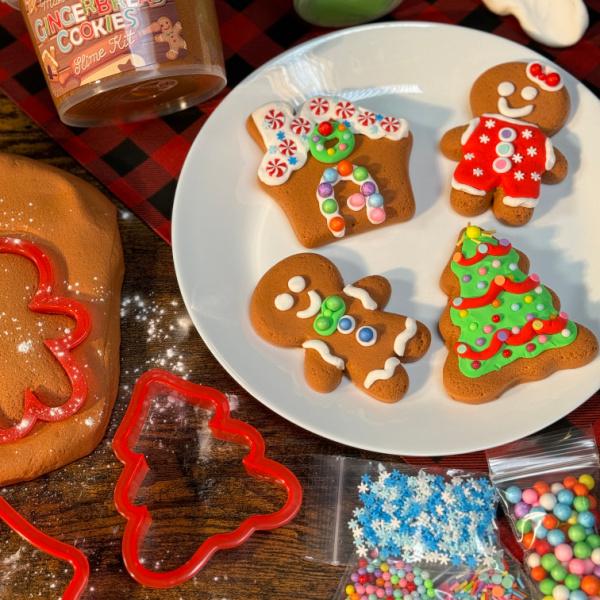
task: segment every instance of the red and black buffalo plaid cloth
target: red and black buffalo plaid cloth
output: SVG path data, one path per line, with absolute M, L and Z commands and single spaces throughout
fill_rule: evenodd
M 216 0 L 225 55 L 228 86 L 219 96 L 200 106 L 160 119 L 143 123 L 91 129 L 70 128 L 59 121 L 46 87 L 20 14 L 0 2 L 0 88 L 37 122 L 69 153 L 94 175 L 117 197 L 169 243 L 170 239 L 170 219 L 177 178 L 191 143 L 207 118 L 231 88 L 259 66 L 285 49 L 327 32 L 300 19 L 293 10 L 292 0 Z M 556 62 L 579 79 L 597 95 L 600 90 L 600 0 L 587 0 L 591 23 L 584 38 L 575 46 L 564 49 L 552 49 L 530 40 L 513 17 L 499 17 L 487 10 L 480 0 L 405 0 L 398 9 L 383 19 L 420 20 L 457 24 L 494 33 L 528 46 Z M 596 424 L 596 435 L 600 440 L 600 393 L 555 426 Z M 480 452 L 461 456 L 433 459 L 414 459 L 421 463 L 434 462 L 441 465 L 477 469 L 486 469 L 484 453 Z

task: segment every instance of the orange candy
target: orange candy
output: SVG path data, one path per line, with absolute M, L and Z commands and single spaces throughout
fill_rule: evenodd
M 329 224 L 330 229 L 335 232 L 338 232 L 344 230 L 345 226 L 344 218 L 337 216 L 333 218 L 332 218 Z
M 534 531 L 531 531 L 523 535 L 522 544 L 526 549 L 530 549 L 533 547 L 535 540 L 535 536 L 533 532 Z
M 530 573 L 532 578 L 536 581 L 538 581 L 538 582 L 543 580 L 547 577 L 547 573 L 545 569 L 541 566 L 537 566 L 532 569 Z
M 549 530 L 552 529 L 556 528 L 558 524 L 558 519 L 554 516 L 555 515 L 549 514 L 544 517 L 542 522 L 544 527 Z
M 567 476 L 563 481 L 563 485 L 568 489 L 572 489 L 577 483 L 578 485 L 578 481 L 575 477 L 571 476 Z
M 591 575 L 586 575 L 581 581 L 580 585 L 582 590 L 591 596 L 596 596 L 600 591 L 600 580 L 598 577 Z
M 577 496 L 588 496 L 589 494 L 589 490 L 587 486 L 578 482 L 574 485 L 572 489 L 573 493 Z
M 538 481 L 533 485 L 533 489 L 537 492 L 540 497 L 542 494 L 550 492 L 550 486 L 544 481 Z
M 353 171 L 353 167 L 351 162 L 347 160 L 341 160 L 337 166 L 337 169 L 340 175 L 345 176 L 350 175 Z

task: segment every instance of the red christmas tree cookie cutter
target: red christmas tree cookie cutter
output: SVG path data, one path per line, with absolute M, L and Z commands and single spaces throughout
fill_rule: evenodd
M 67 316 L 75 321 L 75 327 L 64 337 L 44 340 L 45 345 L 64 370 L 71 384 L 71 394 L 68 400 L 58 407 L 49 406 L 41 402 L 31 390 L 25 390 L 23 413 L 20 422 L 8 428 L 0 428 L 0 444 L 15 441 L 26 436 L 38 421 L 51 422 L 62 421 L 78 412 L 87 398 L 88 388 L 85 374 L 70 352 L 81 344 L 89 335 L 91 328 L 91 317 L 82 304 L 74 300 L 54 295 L 54 271 L 50 259 L 36 243 L 25 239 L 14 237 L 0 237 L 0 254 L 13 254 L 29 259 L 38 271 L 38 287 L 28 306 L 32 312 Z
M 139 583 L 147 587 L 160 588 L 169 588 L 183 583 L 197 574 L 217 551 L 240 546 L 257 530 L 271 530 L 286 525 L 297 515 L 302 503 L 302 488 L 296 476 L 283 465 L 265 457 L 265 444 L 263 438 L 255 428 L 246 423 L 230 417 L 229 403 L 225 395 L 212 388 L 191 383 L 159 369 L 153 369 L 143 374 L 136 383 L 127 412 L 114 437 L 113 450 L 125 467 L 115 487 L 115 504 L 121 515 L 127 519 L 122 545 L 123 560 L 130 575 Z M 249 476 L 270 480 L 284 487 L 287 493 L 287 500 L 281 509 L 271 514 L 252 515 L 246 519 L 233 531 L 211 536 L 204 541 L 189 560 L 179 567 L 170 571 L 156 572 L 144 567 L 139 555 L 141 543 L 152 522 L 152 517 L 146 506 L 133 504 L 136 494 L 149 469 L 145 456 L 134 451 L 151 404 L 152 390 L 158 388 L 176 393 L 186 402 L 214 411 L 209 423 L 212 434 L 217 439 L 248 447 L 249 451 L 242 461 Z
M 89 576 L 89 563 L 86 557 L 81 551 L 42 532 L 34 526 L 15 510 L 5 499 L 0 497 L 0 519 L 6 523 L 11 529 L 32 545 L 44 553 L 70 564 L 73 569 L 73 576 L 68 585 L 61 596 L 62 600 L 78 600 L 86 588 Z

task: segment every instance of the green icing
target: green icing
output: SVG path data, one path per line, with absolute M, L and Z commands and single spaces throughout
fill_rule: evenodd
M 515 294 L 502 291 L 497 298 L 501 303 L 497 308 L 491 304 L 478 308 L 466 309 L 468 314 L 461 317 L 461 308 L 451 306 L 450 313 L 452 323 L 460 328 L 459 342 L 463 342 L 477 352 L 486 349 L 497 329 L 511 329 L 515 326 L 522 327 L 527 321 L 527 314 L 532 313 L 536 319 L 547 320 L 558 313 L 552 304 L 552 296 L 546 287 L 540 284 L 535 289 L 523 294 Z M 480 297 L 486 293 L 490 284 L 497 275 L 512 276 L 517 283 L 528 277 L 518 268 L 519 256 L 516 249 L 512 248 L 505 256 L 487 256 L 472 266 L 462 266 L 451 260 L 451 268 L 460 283 L 460 296 L 464 298 Z M 532 358 L 551 348 L 564 347 L 575 340 L 577 333 L 576 324 L 569 320 L 566 327 L 572 334 L 566 338 L 561 332 L 552 335 L 546 334 L 547 341 L 541 344 L 536 335 L 530 342 L 536 345 L 533 351 L 526 350 L 527 344 L 516 346 L 503 345 L 493 357 L 480 361 L 481 365 L 476 369 L 472 367 L 473 359 L 458 357 L 459 367 L 464 376 L 475 378 L 500 369 L 519 358 Z M 495 238 L 484 234 L 476 241 L 465 236 L 462 246 L 462 254 L 467 258 L 474 256 L 480 243 L 497 246 L 499 242 Z M 501 351 L 508 347 L 512 352 L 511 357 L 504 357 Z M 485 333 L 483 329 L 484 325 L 491 325 L 494 329 L 489 333 Z M 502 318 L 497 324 L 492 321 L 492 315 L 498 315 Z M 481 346 L 475 343 L 479 338 L 483 338 L 484 342 Z M 500 261 L 500 265 L 493 267 L 494 260 Z M 470 276 L 470 281 L 463 281 L 463 276 Z M 478 272 L 481 268 L 487 269 L 483 275 Z M 531 296 L 532 302 L 524 301 L 527 296 Z M 513 310 L 512 304 L 518 305 L 517 310 Z
M 313 323 L 314 330 L 321 336 L 329 336 L 334 333 L 341 318 L 345 314 L 346 306 L 344 300 L 339 296 L 333 295 L 328 297 L 322 302 L 319 315 L 317 315 Z
M 340 122 L 336 121 L 329 121 L 332 127 L 332 132 L 328 135 L 324 136 L 319 131 L 319 124 L 316 124 L 308 138 L 309 148 L 310 152 L 314 158 L 323 163 L 330 164 L 336 163 L 350 156 L 355 146 L 355 139 L 354 135 L 348 126 L 344 125 L 340 131 Z M 325 141 L 336 139 L 338 142 L 334 147 L 329 149 L 325 147 Z M 340 144 L 345 145 L 342 150 Z M 319 138 L 316 142 L 314 138 Z

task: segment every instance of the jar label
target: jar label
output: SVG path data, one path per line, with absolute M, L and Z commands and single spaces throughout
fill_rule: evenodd
M 171 62 L 185 57 L 188 51 L 182 24 L 178 16 L 175 0 L 40 0 L 21 0 L 51 93 L 56 98 L 80 86 L 142 67 Z

